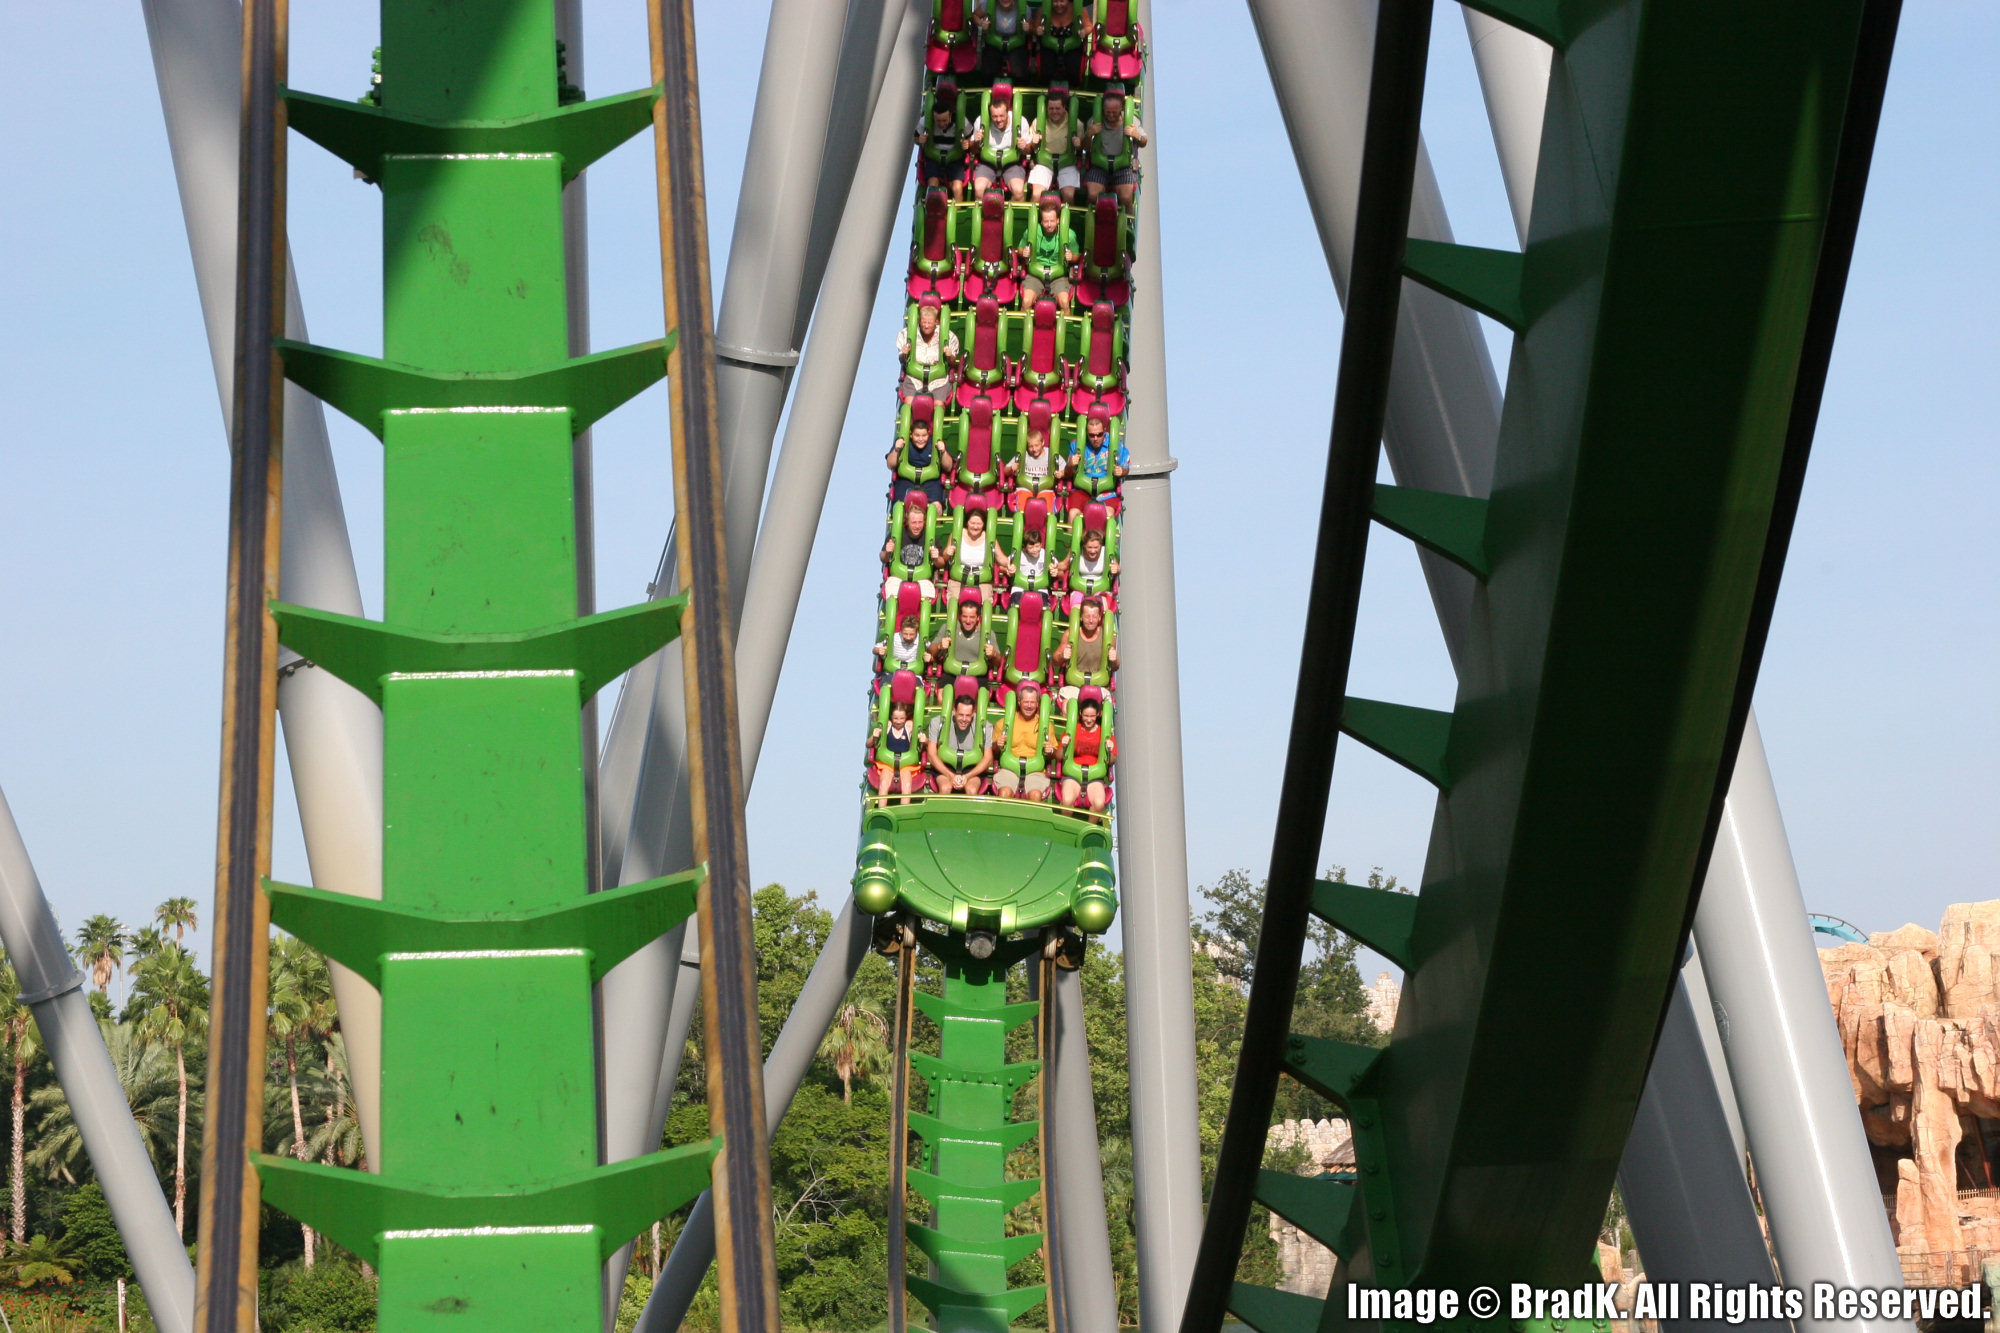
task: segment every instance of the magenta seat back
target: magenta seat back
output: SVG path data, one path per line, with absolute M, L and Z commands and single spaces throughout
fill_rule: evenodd
M 1094 501 L 1087 504 L 1084 509 L 1084 532 L 1104 533 L 1108 531 L 1107 525 L 1108 511 L 1106 505 Z
M 1088 372 L 1093 375 L 1104 376 L 1112 373 L 1114 342 L 1113 335 L 1114 309 L 1108 302 L 1097 302 L 1092 309 L 1092 333 Z
M 980 260 L 985 263 L 1002 263 L 1005 258 L 1003 203 L 1001 194 L 996 191 L 987 191 L 983 196 L 981 205 L 982 217 L 980 247 Z
M 918 421 L 922 421 L 930 427 L 934 445 L 937 439 L 937 402 L 931 396 L 919 394 L 911 400 L 911 411 L 912 427 Z
M 1109 0 L 1106 11 L 1105 30 L 1106 35 L 1114 37 L 1127 36 L 1130 32 L 1129 0 Z M 947 0 L 948 10 L 952 0 Z
M 992 405 L 984 395 L 974 399 L 969 409 L 967 440 L 965 454 L 961 467 L 974 476 L 983 475 L 992 470 Z
M 1108 268 L 1116 265 L 1119 253 L 1118 236 L 1118 204 L 1115 194 L 1108 192 L 1100 195 L 1096 201 L 1092 260 L 1099 268 Z
M 998 303 L 992 295 L 986 295 L 979 300 L 975 317 L 973 363 L 975 369 L 987 371 L 998 367 Z
M 948 31 L 957 31 L 966 28 L 964 0 L 942 0 L 939 17 L 941 28 Z
M 943 191 L 934 189 L 927 193 L 925 201 L 926 222 L 925 229 L 924 258 L 929 261 L 943 261 L 947 256 L 949 248 L 948 237 L 946 196 Z
M 1041 536 L 1046 546 L 1047 532 L 1048 502 L 1038 497 L 1029 501 L 1024 512 L 1024 521 L 1026 525 L 1026 531 L 1032 531 Z
M 894 673 L 889 686 L 891 704 L 901 703 L 911 706 L 913 711 L 918 689 L 918 677 L 913 673 L 905 668 Z
M 970 700 L 976 702 L 978 690 L 978 682 L 970 675 L 961 675 L 955 678 L 953 689 L 953 695 L 954 701 L 961 699 Z
M 1051 374 L 1055 371 L 1057 338 L 1056 328 L 1057 312 L 1055 301 L 1043 299 L 1036 302 L 1033 314 L 1033 329 L 1029 369 L 1038 374 Z
M 905 581 L 898 586 L 896 607 L 891 629 L 898 631 L 905 620 L 916 620 L 921 632 L 921 595 L 919 585 L 913 581 Z M 907 525 L 907 514 L 902 520 Z
M 1045 400 L 1037 399 L 1029 404 L 1027 425 L 1030 431 L 1039 430 L 1046 434 L 1050 431 L 1053 410 Z M 1056 445 L 1052 438 L 1050 444 L 1052 453 Z
M 1041 666 L 1041 647 L 1044 606 L 1042 594 L 1033 591 L 1023 594 L 1018 606 L 1012 666 L 1015 670 L 1025 675 L 1038 672 Z

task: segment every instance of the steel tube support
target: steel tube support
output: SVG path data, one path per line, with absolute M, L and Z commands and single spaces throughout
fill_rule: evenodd
M 19 978 L 21 1000 L 29 1006 L 133 1267 L 162 1333 L 192 1333 L 196 1277 L 84 990 L 84 981 L 72 961 L 4 795 L 0 792 L 0 938 Z
M 1775 1279 L 1741 1162 L 1727 1133 L 1727 1122 L 1714 1080 L 1706 1076 L 1707 1056 L 1687 973 L 1695 966 L 1690 956 L 1670 1005 L 1618 1176 L 1648 1279 L 1652 1282 L 1770 1287 Z M 1746 1325 L 1729 1325 L 1719 1318 L 1662 1320 L 1662 1327 L 1685 1333 L 1719 1333 L 1742 1326 L 1760 1333 L 1785 1333 L 1787 1320 L 1755 1320 Z M 1689 1218 L 1704 1218 L 1705 1226 L 1685 1225 Z M 1723 1133 L 1698 1132 L 1719 1123 Z M 1661 1076 L 1679 1070 L 1681 1077 Z
M 856 911 L 851 899 L 836 919 L 834 927 L 766 1061 L 763 1082 L 767 1120 L 775 1133 L 872 944 L 872 918 Z M 716 1254 L 712 1194 L 704 1193 L 698 1200 L 657 1281 L 633 1333 L 669 1333 L 679 1327 Z
M 1250 0 L 1250 11 L 1338 297 L 1345 306 L 1349 287 L 1376 6 L 1371 0 Z M 1463 306 L 1415 283 L 1403 282 L 1382 443 L 1399 485 L 1460 495 L 1484 496 L 1489 492 L 1500 411 L 1501 392 L 1476 316 Z M 1447 647 L 1455 663 L 1468 633 L 1473 581 L 1468 573 L 1428 551 L 1418 552 Z M 1433 167 L 1420 140 L 1410 208 L 1409 235 L 1448 243 L 1454 237 Z
M 1059 1161 L 1054 1174 L 1053 1208 L 1057 1216 L 1064 1304 L 1072 1330 L 1106 1330 L 1118 1328 L 1118 1308 L 1108 1233 L 1101 1160 L 1087 1035 L 1081 970 L 1057 970 L 1055 980 L 1054 1133 L 1044 1146 Z
M 1178 1326 L 1186 1333 L 1213 1333 L 1222 1323 L 1251 1207 L 1256 1168 L 1262 1160 L 1309 918 L 1310 899 L 1323 833 L 1371 522 L 1369 511 L 1391 385 L 1391 372 L 1399 328 L 1400 268 L 1421 141 L 1420 120 L 1432 11 L 1422 0 L 1396 0 L 1375 26 L 1356 213 L 1349 303 L 1341 340 L 1333 417 L 1299 675 L 1277 815 L 1267 897 L 1236 1077 L 1218 1157 L 1216 1180 L 1185 1313 Z
M 1525 245 L 1530 221 L 1545 102 L 1553 49 L 1539 38 L 1462 5 L 1466 29 L 1488 115 L 1517 237 Z
M 771 13 L 715 334 L 719 450 L 725 462 L 725 521 L 730 587 L 736 590 L 732 628 L 739 618 L 767 482 L 771 448 L 798 352 L 791 335 L 801 296 L 811 222 L 837 69 L 846 7 L 817 0 L 775 0 Z
M 916 122 L 929 9 L 921 0 L 898 4 L 899 34 L 859 161 L 854 168 L 850 202 L 829 260 L 819 310 L 803 364 L 751 569 L 737 656 L 746 778 L 754 775 L 789 642 L 888 251 L 894 241 L 913 150 L 910 126 Z
M 141 0 L 227 437 L 234 354 L 237 147 L 239 132 L 241 9 L 236 0 Z M 285 652 L 278 704 L 311 874 L 317 887 L 368 898 L 381 898 L 382 725 L 380 712 L 366 697 L 322 670 L 299 667 L 296 655 Z M 285 601 L 359 617 L 364 611 L 322 408 L 318 400 L 288 383 L 284 403 L 285 476 L 280 595 Z M 371 1168 L 378 1160 L 380 1000 L 376 991 L 337 962 L 331 968 L 358 1115 Z M 295 277 L 288 273 L 287 337 L 309 340 Z
M 868 226 L 858 223 L 855 247 L 837 247 L 833 279 L 845 293 L 865 288 L 865 294 L 829 308 L 830 331 L 813 339 L 831 360 L 826 374 L 809 369 L 811 396 L 802 388 L 774 489 L 773 513 L 787 515 L 785 540 L 799 538 L 782 563 L 767 562 L 767 579 L 779 585 L 780 606 L 746 592 L 739 605 L 758 608 L 736 651 L 745 788 L 752 780 L 826 485 L 887 244 L 886 233 L 870 257 L 865 248 Z M 677 656 L 667 652 L 636 668 L 616 712 L 606 745 L 605 809 L 600 825 L 608 883 L 631 884 L 686 866 L 691 855 L 682 668 Z M 677 976 L 676 951 L 660 940 L 633 954 L 605 977 L 600 990 L 607 1023 L 604 1063 L 607 1160 L 622 1160 L 654 1149 L 663 1119 L 652 1112 Z M 885 229 L 892 230 L 899 182 L 877 182 L 870 161 L 860 197 L 872 209 L 878 185 L 887 196 Z M 755 451 L 750 436 L 730 432 L 729 398 L 722 398 L 723 445 L 733 479 L 739 450 Z M 912 63 L 907 121 L 913 122 L 917 72 Z M 760 159 L 751 152 L 742 207 L 750 207 L 749 175 Z M 851 361 L 842 374 L 844 339 L 852 337 Z M 790 300 L 813 303 L 795 283 Z M 911 146 L 904 126 L 901 162 L 906 163 Z M 732 588 L 744 586 L 734 582 L 735 532 L 731 529 Z M 762 501 L 763 462 L 757 462 L 757 491 Z M 748 565 L 754 525 L 741 552 Z M 778 292 L 773 288 L 763 303 L 776 309 Z M 767 53 L 765 80 L 778 78 Z M 718 389 L 730 366 L 718 361 Z M 773 11 L 774 40 L 784 17 Z M 814 52 L 793 53 L 806 66 Z M 765 430 L 762 447 L 768 458 L 770 430 Z M 729 319 L 729 295 L 725 291 L 723 319 Z
M 1202 1228 L 1202 1197 L 1177 642 L 1170 452 L 1157 159 L 1159 88 L 1156 66 L 1149 68 L 1143 107 L 1148 142 L 1138 152 L 1144 192 L 1139 204 L 1129 378 L 1132 404 L 1126 432 L 1131 472 L 1122 488 L 1121 668 L 1119 686 L 1121 749 L 1117 818 L 1130 1075 L 1130 1102 L 1140 1319 L 1142 1327 L 1168 1329 L 1178 1324 Z M 1149 41 L 1155 37 L 1148 3 L 1136 7 Z
M 1789 1285 L 1901 1286 L 1901 1272 L 1859 1117 L 1758 728 L 1753 715 L 1746 724 L 1724 813 L 1694 924 L 1771 1230 L 1779 1265 Z M 1842 1328 L 1908 1328 L 1907 1321 L 1837 1321 Z M 1797 1320 L 1800 1330 L 1834 1330 L 1836 1320 Z

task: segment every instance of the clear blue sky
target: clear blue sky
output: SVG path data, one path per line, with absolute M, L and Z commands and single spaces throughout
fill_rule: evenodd
M 99 909 L 137 920 L 168 895 L 211 896 L 226 486 L 224 442 L 139 9 L 127 0 L 85 14 L 73 6 L 8 6 L 0 33 L 15 52 L 10 188 L 0 206 L 8 317 L 0 329 L 0 568 L 0 779 L 66 926 Z M 2000 266 L 1989 243 L 2000 208 L 2000 99 L 1991 77 L 2000 9 L 1973 0 L 1908 5 L 1819 437 L 1756 702 L 1809 903 L 1875 929 L 1937 921 L 1945 903 L 1997 896 L 1996 522 Z M 1196 882 L 1267 863 L 1341 321 L 1244 9 L 1213 0 L 1157 0 L 1156 84 L 1166 276 L 1191 867 Z M 881 301 L 750 813 L 755 875 L 840 901 L 852 862 L 860 691 L 870 642 L 895 312 Z M 315 340 L 370 353 L 380 349 L 377 195 L 318 149 L 293 140 L 291 229 Z M 605 607 L 641 599 L 671 514 L 663 393 L 654 390 L 598 428 L 599 594 Z M 641 140 L 591 170 L 594 344 L 603 348 L 658 335 L 662 329 L 650 150 Z M 1440 6 L 1425 127 L 1460 240 L 1505 247 L 1514 241 L 1456 5 Z M 1353 677 L 1355 693 L 1448 708 L 1454 683 L 1408 546 L 1385 536 L 1373 544 Z M 1432 801 L 1420 781 L 1350 744 L 1342 747 L 1323 860 L 1418 880 Z M 760 5 L 698 4 L 711 222 L 720 284 L 764 29 Z M 348 97 L 366 86 L 374 6 L 293 0 L 293 84 Z M 337 415 L 332 435 L 371 610 L 380 610 L 380 449 Z M 642 7 L 634 0 L 590 0 L 586 87 L 597 96 L 647 83 Z M 306 877 L 288 787 L 279 792 L 277 873 Z M 1240 388 L 1279 349 L 1292 369 L 1278 393 Z

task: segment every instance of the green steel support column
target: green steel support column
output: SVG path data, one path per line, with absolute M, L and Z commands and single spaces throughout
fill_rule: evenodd
M 363 390 L 329 398 L 379 432 L 385 451 L 385 627 L 285 611 L 287 642 L 320 645 L 328 667 L 377 698 L 385 714 L 384 894 L 381 906 L 275 892 L 276 917 L 378 979 L 384 1002 L 380 1178 L 262 1159 L 267 1195 L 379 1265 L 382 1333 L 473 1324 L 484 1330 L 597 1330 L 603 1258 L 704 1184 L 712 1143 L 599 1169 L 591 987 L 606 967 L 692 909 L 690 893 L 590 911 L 579 709 L 607 678 L 674 637 L 677 616 L 578 618 L 572 438 L 590 419 L 662 372 L 664 349 L 643 350 L 637 380 L 602 394 L 602 359 L 569 362 L 561 188 L 583 161 L 648 123 L 648 93 L 560 111 L 552 0 L 383 0 L 380 111 L 295 98 L 316 137 L 332 141 L 383 189 L 384 365 L 307 348 L 286 351 L 295 378 L 333 373 Z
M 1003 945 L 984 961 L 965 953 L 963 936 L 920 932 L 919 938 L 944 964 L 943 995 L 915 992 L 916 1006 L 936 1023 L 941 1033 L 938 1058 L 911 1052 L 911 1065 L 930 1090 L 929 1114 L 910 1114 L 910 1124 L 925 1141 L 928 1170 L 911 1170 L 909 1181 L 934 1209 L 935 1228 L 909 1224 L 909 1240 L 934 1265 L 934 1279 L 908 1278 L 909 1292 L 931 1310 L 942 1333 L 1001 1333 L 1047 1297 L 1044 1286 L 1008 1287 L 1008 1270 L 1040 1249 L 1041 1234 L 1007 1235 L 1009 1212 L 1040 1193 L 1039 1178 L 1008 1180 L 1006 1165 L 1011 1152 L 1036 1138 L 1039 1122 L 1013 1120 L 1015 1095 L 1041 1072 L 1039 1061 L 1007 1062 L 1007 1034 L 1036 1017 L 1039 1005 L 1006 1001 L 1007 974 L 1022 957 L 1039 952 L 1040 940 L 1032 936 Z

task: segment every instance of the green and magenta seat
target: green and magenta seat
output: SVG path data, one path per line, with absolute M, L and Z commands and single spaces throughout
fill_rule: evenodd
M 968 588 L 962 592 L 956 605 L 949 608 L 949 616 L 939 619 L 938 636 L 944 643 L 945 647 L 940 666 L 942 676 L 950 680 L 964 675 L 985 679 L 991 670 L 983 651 L 986 638 L 994 635 L 995 622 L 992 612 L 981 603 L 976 592 Z M 978 610 L 981 637 L 976 660 L 963 660 L 955 657 L 953 641 L 962 608 L 969 604 Z
M 967 409 L 975 399 L 984 398 L 994 407 L 1003 404 L 1008 396 L 1008 366 L 1001 348 L 1001 328 L 999 304 L 992 294 L 979 297 L 973 314 L 970 349 L 957 395 L 959 405 Z
M 1098 197 L 1086 215 L 1083 246 L 1084 259 L 1077 287 L 1078 296 L 1088 306 L 1105 300 L 1115 307 L 1126 306 L 1131 294 L 1128 267 L 1130 232 L 1128 219 L 1120 208 L 1115 193 L 1107 191 Z
M 1074 435 L 1070 455 L 1070 493 L 1068 499 L 1071 509 L 1079 511 L 1093 500 L 1103 503 L 1114 513 L 1119 507 L 1117 497 L 1119 482 L 1114 468 L 1122 446 L 1123 417 L 1110 414 L 1102 403 L 1092 406 L 1087 415 L 1091 419 L 1105 420 L 1108 458 L 1105 475 L 1101 477 L 1088 477 L 1083 474 L 1087 432 L 1081 429 Z
M 926 69 L 934 75 L 948 71 L 962 75 L 974 72 L 979 64 L 979 47 L 971 13 L 974 6 L 967 0 L 932 0 L 932 17 L 926 51 Z
M 977 497 L 972 497 L 963 504 L 954 508 L 951 522 L 950 535 L 953 551 L 953 566 L 947 577 L 958 578 L 968 590 L 975 586 L 991 588 L 994 575 L 994 557 L 999 539 L 995 533 L 994 510 Z M 984 526 L 984 553 L 982 559 L 968 570 L 962 568 L 963 542 L 969 521 L 976 515 Z
M 941 302 L 955 301 L 961 289 L 960 252 L 952 245 L 949 230 L 950 214 L 948 201 L 943 189 L 931 189 L 926 192 L 916 212 L 910 275 L 907 282 L 907 292 L 914 301 L 928 294 L 936 296 Z
M 1030 317 L 1026 354 L 1022 362 L 1015 391 L 1015 406 L 1025 411 L 1033 399 L 1039 397 L 1051 399 L 1061 394 L 1065 385 L 1065 368 L 1061 353 L 1061 323 L 1055 302 L 1047 297 L 1036 301 Z
M 1105 660 L 1102 668 L 1092 671 L 1080 670 L 1076 665 L 1076 648 L 1082 625 L 1081 608 L 1070 617 L 1070 659 L 1063 673 L 1063 685 L 1074 687 L 1097 687 L 1105 690 L 1111 686 L 1113 675 L 1109 659 L 1110 650 L 1116 646 L 1116 613 L 1108 609 L 1104 611 L 1101 629 L 1105 650 Z
M 1104 691 L 1095 687 L 1082 687 L 1075 698 L 1068 700 L 1065 711 L 1065 735 L 1061 750 L 1061 775 L 1085 786 L 1094 782 L 1106 784 L 1108 797 L 1115 754 L 1113 704 Z M 1100 709 L 1099 727 L 1101 741 L 1096 759 L 1079 762 L 1075 743 L 1082 707 L 1087 702 L 1095 702 Z M 1079 792 L 1079 808 L 1086 801 L 1086 793 Z
M 979 500 L 989 515 L 989 529 L 993 526 L 991 516 L 999 514 L 1001 502 L 993 404 L 985 395 L 976 398 L 956 417 L 952 450 L 956 463 L 956 474 L 950 494 L 950 504 L 960 510 L 971 500 Z
M 1007 632 L 1004 647 L 1003 678 L 1008 685 L 1017 685 L 1026 679 L 1046 685 L 1054 642 L 1055 620 L 1052 607 L 1040 592 L 1026 592 L 1014 600 L 1007 612 Z
M 1088 66 L 1091 76 L 1097 79 L 1128 81 L 1139 78 L 1143 67 L 1142 51 L 1143 31 L 1131 14 L 1130 0 L 1095 0 L 1095 26 Z
M 872 753 L 873 762 L 893 767 L 922 766 L 922 735 L 926 722 L 926 692 L 915 673 L 900 669 L 876 689 L 873 711 L 873 727 L 879 731 Z M 911 748 L 901 757 L 888 748 L 888 732 L 891 708 L 898 703 L 907 705 L 911 716 Z
M 943 476 L 944 427 L 937 402 L 926 395 L 918 395 L 906 403 L 899 415 L 897 441 L 899 450 L 891 489 L 894 498 L 899 499 L 912 487 L 935 487 L 941 492 L 941 480 Z M 918 419 L 927 422 L 930 428 L 931 449 L 929 461 L 920 465 L 912 460 L 909 444 L 913 425 Z
M 1013 595 L 1035 592 L 1048 599 L 1052 583 L 1051 566 L 1060 558 L 1053 549 L 1054 526 L 1050 522 L 1049 503 L 1045 500 L 1037 498 L 1029 500 L 1015 516 L 1010 528 L 1007 552 L 1016 569 L 1008 584 Z M 1022 554 L 1030 531 L 1041 538 L 1044 557 L 1040 571 L 1033 575 L 1026 575 L 1020 568 Z
M 923 597 L 918 581 L 906 580 L 899 584 L 893 597 L 882 597 L 879 618 L 880 642 L 886 646 L 894 638 L 900 625 L 907 619 L 916 622 L 920 647 L 927 651 L 936 633 L 933 601 Z M 885 654 L 885 666 L 891 660 Z
M 921 491 L 913 491 L 889 507 L 888 556 L 885 584 L 890 579 L 906 582 L 936 583 L 936 573 L 929 552 L 937 546 L 938 511 Z M 923 514 L 923 556 L 918 562 L 905 561 L 902 548 L 909 521 L 908 515 L 913 507 Z
M 1124 378 L 1126 362 L 1126 327 L 1109 302 L 1099 301 L 1092 306 L 1083 330 L 1083 356 L 1071 393 L 1072 411 L 1087 413 L 1094 404 L 1101 404 L 1113 416 L 1123 415 L 1126 401 Z
M 1012 303 L 1017 293 L 1016 255 L 1009 245 L 1006 206 L 1001 191 L 988 189 L 980 198 L 974 218 L 971 260 L 966 269 L 961 291 L 964 300 L 975 302 L 990 296 L 1002 304 Z
M 1110 608 L 1115 607 L 1115 579 L 1109 571 L 1110 563 L 1118 559 L 1118 518 L 1103 502 L 1089 501 L 1073 515 L 1068 525 L 1068 547 L 1072 560 L 1066 608 L 1071 611 L 1084 596 L 1096 596 Z M 1105 567 L 1101 574 L 1086 574 L 1080 569 L 1087 536 L 1093 532 L 1101 534 L 1105 540 L 1102 555 Z

